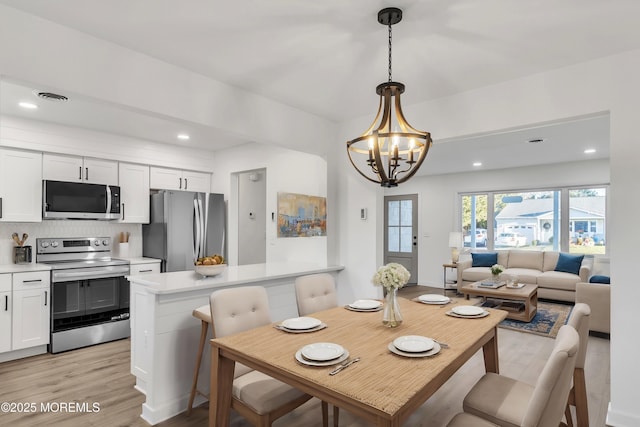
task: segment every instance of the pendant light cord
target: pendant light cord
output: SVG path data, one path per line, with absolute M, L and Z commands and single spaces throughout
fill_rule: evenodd
M 388 78 L 388 82 L 392 82 L 392 26 L 390 23 L 388 26 Z

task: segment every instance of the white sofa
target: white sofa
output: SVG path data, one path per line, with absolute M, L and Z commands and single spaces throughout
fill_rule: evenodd
M 571 302 L 575 302 L 576 284 L 580 282 L 588 282 L 593 264 L 593 258 L 585 256 L 579 270 L 579 275 L 555 270 L 561 252 L 551 251 L 509 250 L 497 250 L 497 263 L 506 268 L 502 275 L 517 275 L 519 283 L 538 284 L 538 297 Z M 471 257 L 457 263 L 457 289 L 460 294 L 462 286 L 491 277 L 490 267 L 486 266 L 480 267 L 473 267 Z
M 609 284 L 581 282 L 576 285 L 576 303 L 585 303 L 589 305 L 591 309 L 589 328 L 590 331 L 595 331 L 610 334 L 610 310 L 611 298 L 610 293 L 611 287 Z

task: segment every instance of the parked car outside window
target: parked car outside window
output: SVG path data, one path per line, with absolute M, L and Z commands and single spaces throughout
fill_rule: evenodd
M 485 229 L 476 229 L 476 240 L 475 238 L 476 247 L 486 247 L 487 239 L 487 230 Z M 471 244 L 471 235 L 469 234 L 465 236 L 464 237 L 464 246 L 469 247 Z
M 518 233 L 500 233 L 496 240 L 496 246 L 501 246 L 518 247 L 527 245 L 527 240 L 526 236 L 524 236 Z

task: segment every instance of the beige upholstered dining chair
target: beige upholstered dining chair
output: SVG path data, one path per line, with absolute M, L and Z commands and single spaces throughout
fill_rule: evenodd
M 534 386 L 494 373 L 487 373 L 478 381 L 464 399 L 463 404 L 464 414 L 458 414 L 449 422 L 448 427 L 478 426 L 556 427 L 561 424 L 571 384 L 572 377 L 578 355 L 580 340 L 577 331 L 570 325 L 565 325 L 559 330 L 554 348 L 537 381 Z
M 311 396 L 267 375 L 236 362 L 233 382 L 231 407 L 239 413 L 255 426 L 264 427 L 271 426 L 272 422 L 309 400 Z M 220 290 L 212 293 L 210 297 L 210 306 L 214 337 L 222 337 L 244 331 L 271 323 L 267 294 L 265 288 L 258 286 L 251 286 Z M 327 415 L 324 411 L 323 420 L 327 420 Z
M 294 284 L 295 289 L 298 312 L 300 316 L 305 316 L 312 313 L 336 307 L 338 304 L 334 277 L 327 273 L 320 273 L 297 277 Z M 334 405 L 333 412 L 333 421 L 334 427 L 338 427 L 339 419 L 339 408 Z M 322 404 L 323 417 L 328 413 L 328 404 L 323 401 Z M 329 423 L 323 418 L 323 426 Z
M 332 308 L 338 306 L 335 282 L 334 277 L 327 273 L 322 273 L 298 277 L 295 281 L 295 291 L 299 316 L 305 316 L 312 313 Z
M 573 375 L 573 386 L 570 391 L 567 406 L 565 412 L 565 417 L 569 426 L 573 426 L 572 417 L 570 406 L 575 406 L 576 420 L 577 427 L 589 427 L 589 420 L 585 376 L 584 370 L 589 333 L 590 311 L 589 305 L 582 303 L 576 303 L 567 324 L 571 326 L 578 332 L 580 339 L 580 345 L 578 354 L 576 360 L 576 364 Z

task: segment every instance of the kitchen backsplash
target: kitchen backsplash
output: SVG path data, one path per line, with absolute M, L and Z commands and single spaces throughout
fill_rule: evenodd
M 52 220 L 39 223 L 0 223 L 0 265 L 13 263 L 13 249 L 16 245 L 12 238 L 14 232 L 21 236 L 26 232 L 29 236 L 25 244 L 33 247 L 33 262 L 35 262 L 36 255 L 35 238 L 52 237 L 66 238 L 71 237 L 112 237 L 114 257 L 119 256 L 118 249 L 119 237 L 121 232 L 130 233 L 128 253 L 128 257 L 142 257 L 142 228 L 140 224 L 124 224 L 105 221 L 96 221 L 86 220 L 82 221 L 62 220 Z

